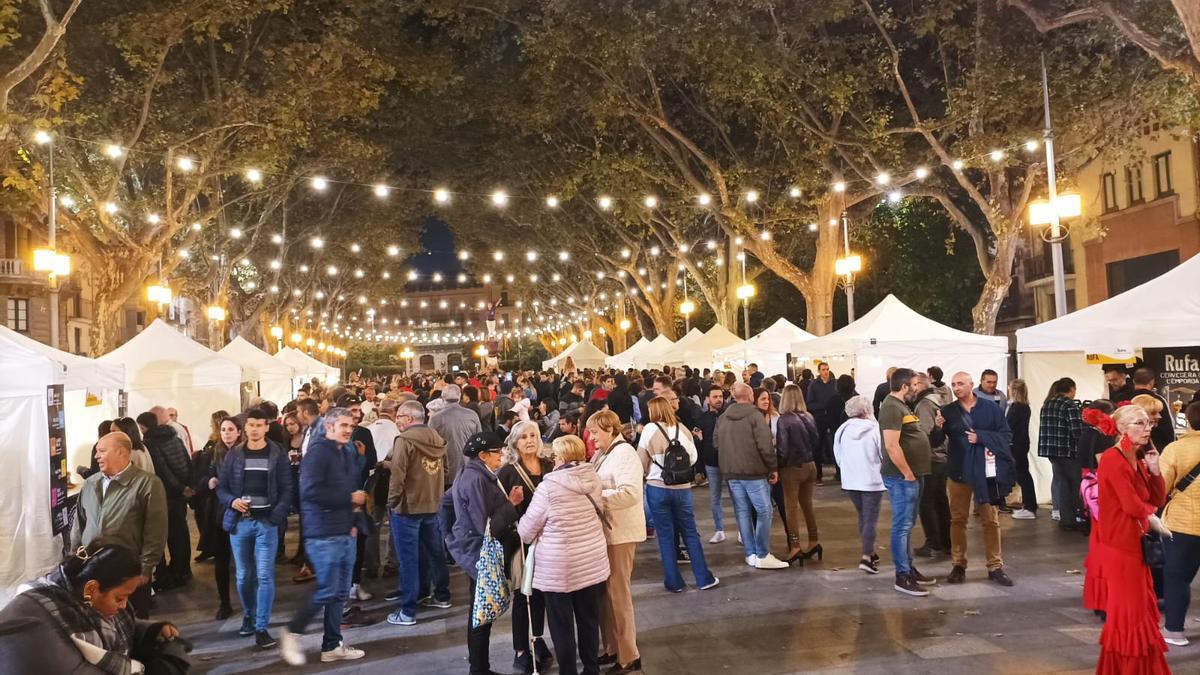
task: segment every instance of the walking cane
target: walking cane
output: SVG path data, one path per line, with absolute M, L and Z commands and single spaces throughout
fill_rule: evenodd
M 528 651 L 533 667 L 533 675 L 539 675 L 538 664 L 532 625 L 532 596 L 533 562 L 537 539 L 529 545 L 527 553 L 522 543 L 522 553 L 524 560 L 521 583 L 519 592 L 526 597 L 527 627 Z

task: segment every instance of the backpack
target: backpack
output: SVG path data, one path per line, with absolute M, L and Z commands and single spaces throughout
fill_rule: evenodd
M 655 423 L 668 443 L 667 447 L 663 454 L 663 460 L 661 464 L 652 458 L 652 462 L 661 469 L 663 483 L 668 486 L 690 484 L 694 477 L 694 469 L 689 455 L 686 449 L 679 440 L 679 423 L 675 427 L 675 434 L 674 438 L 668 438 L 664 428 L 659 424 Z

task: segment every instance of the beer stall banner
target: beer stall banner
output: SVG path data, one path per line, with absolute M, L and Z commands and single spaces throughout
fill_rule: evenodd
M 69 470 L 67 466 L 65 435 L 64 384 L 47 385 L 47 411 L 49 446 L 50 498 L 51 520 L 54 534 L 62 533 L 69 528 L 68 487 Z
M 1144 364 L 1158 372 L 1157 385 L 1158 391 L 1168 403 L 1171 415 L 1177 428 L 1185 428 L 1186 424 L 1182 413 L 1197 391 L 1200 391 L 1200 346 L 1189 346 L 1185 347 L 1147 348 L 1142 349 Z

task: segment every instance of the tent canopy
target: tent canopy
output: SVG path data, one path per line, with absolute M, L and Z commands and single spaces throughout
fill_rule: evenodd
M 267 379 L 289 379 L 294 376 L 295 370 L 291 365 L 273 357 L 238 335 L 217 353 L 237 363 L 242 367 L 243 377 L 247 381 Z
M 856 321 L 823 337 L 793 343 L 791 350 L 794 359 L 810 362 L 816 360 L 829 362 L 835 373 L 848 372 L 852 367 L 860 390 L 884 380 L 887 367 L 896 366 L 923 370 L 935 364 L 948 374 L 964 370 L 977 379 L 981 371 L 989 368 L 998 372 L 1001 382 L 1005 382 L 1007 375 L 1007 338 L 1000 336 L 988 336 L 955 329 L 922 316 L 890 294 L 883 301 Z
M 693 338 L 693 333 L 699 332 L 695 329 L 676 344 L 665 357 L 664 365 L 689 365 L 697 367 L 705 367 L 711 365 L 714 361 L 714 352 L 720 349 L 732 347 L 740 345 L 743 341 L 723 326 L 717 323 L 708 332 L 699 334 Z
M 652 343 L 643 336 L 631 346 L 622 352 L 609 357 L 605 361 L 606 365 L 610 367 L 623 369 L 632 367 L 633 363 L 633 358 L 645 348 Z
M 1017 352 L 1060 352 L 1071 351 L 1112 355 L 1131 354 L 1137 349 L 1148 347 L 1170 347 L 1195 344 L 1200 334 L 1200 298 L 1183 290 L 1200 288 L 1200 256 L 1194 256 L 1171 270 L 1143 284 L 1103 301 L 1049 321 L 1017 331 Z
M 290 365 L 270 355 L 239 336 L 235 338 L 217 353 L 239 364 L 242 368 L 244 381 L 257 384 L 247 393 L 251 395 L 256 394 L 281 406 L 293 397 L 293 385 L 292 380 L 295 375 L 295 369 Z
M 25 336 L 4 326 L 0 326 L 0 351 L 6 351 L 11 347 L 18 347 L 46 358 L 55 363 L 62 373 L 61 381 L 67 390 L 88 389 L 120 389 L 124 384 L 124 367 L 118 363 L 107 363 L 56 349 Z
M 307 380 L 312 377 L 318 377 L 323 383 L 336 382 L 340 376 L 340 369 L 328 365 L 310 356 L 302 351 L 289 347 L 285 347 L 273 356 L 294 367 L 296 377 L 301 377 Z
M 770 375 L 787 373 L 786 355 L 792 350 L 792 344 L 812 340 L 816 337 L 781 317 L 768 328 L 740 344 L 715 351 L 714 358 L 720 362 L 731 362 L 741 367 L 753 363 L 758 365 L 760 371 Z
M 568 347 L 559 354 L 543 363 L 543 369 L 561 367 L 569 356 L 576 368 L 602 368 L 608 356 L 589 340 L 580 340 Z
M 156 405 L 175 407 L 179 414 L 179 421 L 190 430 L 193 440 L 203 441 L 210 430 L 212 413 L 219 410 L 234 412 L 240 410 L 240 385 L 243 380 L 241 367 L 235 362 L 222 356 L 184 335 L 160 319 L 156 319 L 151 325 L 120 347 L 98 358 L 101 362 L 125 365 L 125 388 L 128 392 L 128 415 L 134 416 Z
M 664 355 L 674 347 L 675 342 L 660 334 L 654 338 L 651 342 L 638 352 L 634 356 L 632 360 L 634 368 L 646 368 L 652 366 L 661 365 Z

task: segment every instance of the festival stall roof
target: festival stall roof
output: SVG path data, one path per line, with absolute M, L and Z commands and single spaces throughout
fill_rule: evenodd
M 608 355 L 595 346 L 590 340 L 580 340 L 568 347 L 555 357 L 543 362 L 543 369 L 556 368 L 561 367 L 569 356 L 577 369 L 593 368 L 594 369 L 603 368 Z
M 675 342 L 660 334 L 633 357 L 633 367 L 638 368 L 646 368 L 652 366 L 661 365 L 664 355 L 674 348 Z
M 813 367 L 812 362 L 818 360 L 828 362 L 835 374 L 848 373 L 853 367 L 855 380 L 860 391 L 871 391 L 874 386 L 885 379 L 888 366 L 907 367 L 921 372 L 934 365 L 941 367 L 948 377 L 956 371 L 967 371 L 977 381 L 982 370 L 991 369 L 998 373 L 1001 382 L 1007 382 L 1007 338 L 1000 336 L 989 336 L 954 329 L 922 316 L 890 294 L 883 301 L 856 321 L 826 336 L 793 343 L 791 349 L 792 357 L 804 367 Z
M 134 417 L 156 405 L 177 408 L 179 420 L 189 431 L 194 440 L 207 438 L 213 412 L 219 410 L 234 412 L 240 410 L 240 384 L 242 380 L 241 366 L 184 335 L 160 319 L 156 319 L 152 324 L 123 345 L 99 358 L 101 362 L 124 365 L 128 415 Z
M 765 330 L 738 345 L 717 350 L 713 357 L 719 362 L 729 362 L 742 368 L 751 363 L 757 364 L 760 372 L 770 375 L 787 373 L 786 357 L 795 343 L 811 340 L 817 337 L 781 318 Z
M 273 357 L 238 335 L 217 353 L 239 364 L 242 368 L 242 375 L 245 382 L 257 385 L 250 392 L 281 407 L 293 398 L 292 380 L 295 375 L 295 370 L 291 365 Z
M 295 370 L 296 377 L 307 381 L 316 376 L 325 384 L 337 382 L 341 373 L 339 369 L 324 363 L 312 357 L 300 350 L 289 347 L 285 347 L 273 356 L 292 366 Z
M 714 354 L 717 350 L 736 346 L 744 342 L 723 326 L 717 323 L 708 331 L 693 338 L 691 332 L 675 345 L 666 356 L 664 360 L 664 365 L 688 365 L 700 368 L 711 366 L 715 362 Z
M 1080 309 L 1063 316 L 1016 332 L 1019 371 L 1027 383 L 1034 420 L 1038 419 L 1042 392 L 1048 391 L 1052 383 L 1061 377 L 1071 377 L 1076 383 L 1078 400 L 1101 398 L 1107 395 L 1100 362 L 1132 361 L 1142 349 L 1194 346 L 1200 343 L 1200 297 L 1186 290 L 1200 288 L 1200 256 L 1194 256 L 1160 276 L 1101 302 Z M 1031 446 L 1037 448 L 1037 424 L 1030 427 Z M 1039 477 L 1038 495 L 1049 495 L 1041 484 L 1050 484 Z M 1048 466 L 1037 467 L 1049 475 Z
M 96 430 L 100 422 L 117 417 L 119 394 L 124 382 L 124 368 L 121 364 L 108 363 L 58 350 L 0 325 L 0 351 L 19 348 L 34 352 L 52 361 L 61 374 L 60 383 L 64 385 L 64 409 L 68 466 L 71 470 L 80 465 L 90 465 L 91 450 L 96 438 Z
M 47 386 L 56 385 L 71 386 L 73 391 L 112 384 L 112 375 L 119 375 L 120 369 L 82 363 L 91 360 L 66 354 L 24 338 L 16 339 L 6 330 L 0 332 L 0 392 L 0 449 L 6 462 L 6 469 L 0 475 L 0 607 L 15 595 L 18 586 L 49 571 L 61 558 L 61 540 L 55 537 L 52 519 L 51 466 Z M 66 493 L 52 498 L 66 500 Z M 64 418 L 68 414 L 64 397 Z
M 623 369 L 629 368 L 633 366 L 633 358 L 644 349 L 652 343 L 643 336 L 629 348 L 618 354 L 607 357 L 605 363 L 609 367 Z

